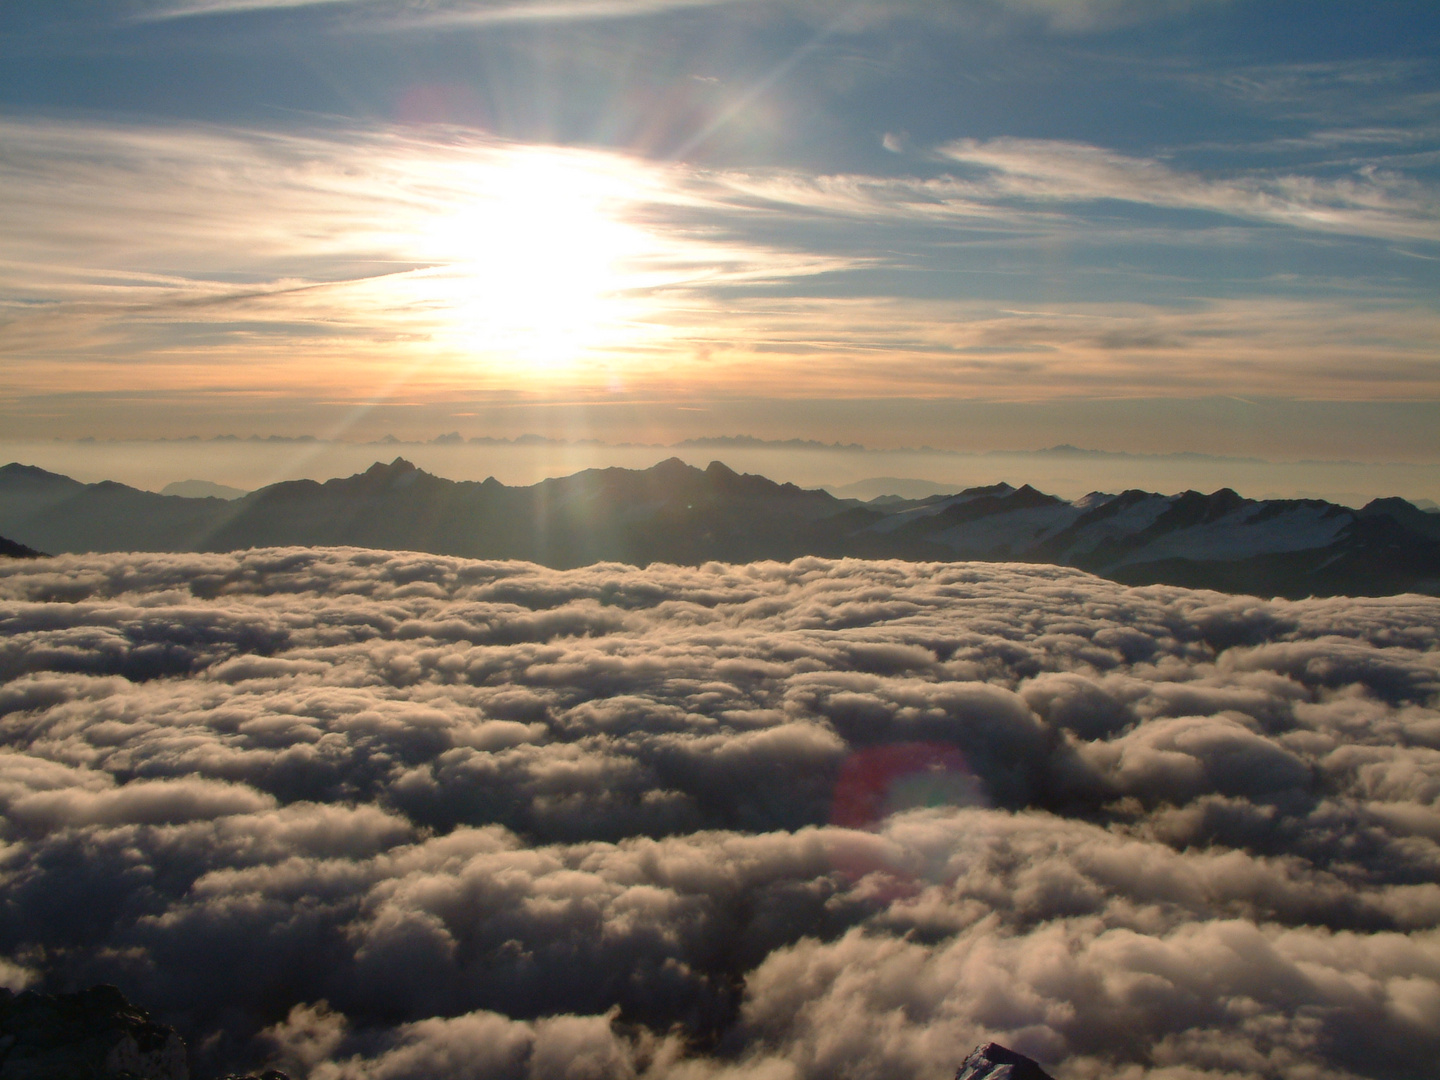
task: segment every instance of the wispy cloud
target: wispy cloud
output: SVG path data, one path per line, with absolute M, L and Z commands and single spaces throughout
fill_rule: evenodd
M 1173 16 L 1194 8 L 1220 6 L 1234 0 L 982 0 L 982 4 L 1014 14 L 1038 19 L 1061 32 L 1086 32 Z
M 637 17 L 680 9 L 766 4 L 831 20 L 846 9 L 853 9 L 860 26 L 898 16 L 946 22 L 1009 19 L 1037 22 L 1059 33 L 1083 33 L 1172 16 L 1196 7 L 1217 6 L 1234 0 L 969 0 L 941 5 L 928 0 L 857 0 L 843 5 L 825 0 L 145 0 L 139 8 L 140 18 L 157 20 L 260 11 L 341 6 L 367 10 L 385 17 L 418 24 L 453 24 Z
M 418 3 L 407 0 L 159 0 L 140 9 L 140 17 L 155 20 L 274 10 L 329 7 L 352 7 L 411 23 L 488 23 L 637 17 L 672 10 L 757 2 L 753 0 L 434 0 Z
M 59 392 L 80 382 L 92 391 L 235 389 L 306 395 L 368 394 L 402 381 L 412 396 L 528 394 L 554 386 L 663 395 L 745 391 L 775 395 L 987 397 L 1293 395 L 1302 368 L 1307 397 L 1387 399 L 1440 398 L 1440 322 L 1432 309 L 1405 300 L 1319 299 L 1289 287 L 1237 301 L 1184 286 L 1171 300 L 1121 303 L 1122 283 L 1101 299 L 1046 304 L 1051 315 L 1025 314 L 1024 288 L 989 299 L 911 291 L 910 282 L 938 269 L 964 282 L 972 249 L 1015 266 L 1054 240 L 1112 242 L 1127 226 L 1084 216 L 1082 202 L 1115 199 L 1337 232 L 1421 240 L 1435 231 L 1428 189 L 1373 173 L 1344 186 L 1315 180 L 1214 181 L 1083 145 L 1013 140 L 954 143 L 945 152 L 965 173 L 924 178 L 704 169 L 606 151 L 525 145 L 453 130 L 380 128 L 316 134 L 210 128 L 8 123 L 4 127 L 0 326 L 10 395 Z M 1129 237 L 1135 245 L 1174 246 L 1187 229 L 1150 226 Z M 1233 245 L 1234 229 L 1198 230 Z
M 708 201 L 683 166 L 653 164 L 612 152 L 524 145 L 453 132 L 352 131 L 325 136 L 198 128 L 138 128 L 10 122 L 3 126 L 7 155 L 0 172 L 7 194 L 0 216 L 8 247 L 0 267 L 6 349 L 19 367 L 58 377 L 60 356 L 109 367 L 111 381 L 135 361 L 224 367 L 240 348 L 253 378 L 273 356 L 277 386 L 294 383 L 284 370 L 295 347 L 310 355 L 344 353 L 390 368 L 417 356 L 446 357 L 446 367 L 479 381 L 522 364 L 526 377 L 623 354 L 646 355 L 669 332 L 663 313 L 695 306 L 698 292 L 784 281 L 855 266 L 856 258 L 725 236 L 711 225 L 674 221 L 675 212 L 701 212 Z
M 1004 310 L 991 303 L 890 298 L 790 298 L 733 302 L 701 324 L 678 325 L 668 350 L 703 356 L 730 384 L 781 397 L 804 392 L 833 397 L 914 397 L 1041 401 L 1065 397 L 1197 397 L 1235 393 L 1320 400 L 1436 400 L 1440 393 L 1440 316 L 1421 307 L 1272 299 L 1218 300 L 1171 307 L 1111 302 L 1053 305 L 1046 311 Z
M 1399 96 L 1346 98 L 1351 105 L 1372 108 L 1405 109 L 1416 103 L 1416 99 L 1405 91 L 1424 79 L 1434 66 L 1416 59 L 1363 57 L 1303 62 L 1255 64 L 1237 66 L 1181 67 L 1173 76 L 1192 86 L 1255 104 L 1314 105 L 1318 98 L 1328 104 L 1336 103 L 1335 91 L 1361 88 L 1382 88 L 1400 92 Z
M 1440 93 L 1435 86 L 1433 60 L 1392 56 L 1364 56 L 1335 59 L 1238 65 L 1183 61 L 1151 73 L 1155 78 L 1178 85 L 1185 92 L 1220 101 L 1225 109 L 1264 118 L 1269 123 L 1297 124 L 1346 139 L 1350 133 L 1365 137 L 1393 138 L 1395 144 L 1436 143 L 1436 116 L 1440 114 Z M 1323 139 L 1326 135 L 1310 134 L 1300 139 Z M 1238 133 L 1245 130 L 1244 123 L 1232 126 Z
M 1068 203 L 1109 200 L 1167 208 L 1198 210 L 1306 229 L 1392 239 L 1425 239 L 1440 242 L 1440 188 L 1398 173 L 1368 167 L 1341 178 L 1275 174 L 1252 175 L 1215 179 L 1175 169 L 1157 159 L 1127 156 L 1087 144 L 1057 141 L 1002 138 L 985 141 L 966 138 L 941 147 L 944 157 L 979 171 L 982 186 L 975 193 L 987 192 L 993 197 L 1031 202 Z

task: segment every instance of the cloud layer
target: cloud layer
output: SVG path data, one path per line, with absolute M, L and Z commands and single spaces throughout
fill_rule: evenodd
M 1422 1077 L 1440 1050 L 1440 602 L 1430 598 L 1272 602 L 1163 588 L 1131 589 L 1056 567 L 836 562 L 550 572 L 530 565 L 358 551 L 261 550 L 231 555 L 74 557 L 5 567 L 0 582 L 1 975 L 7 983 L 112 981 L 182 1025 L 206 1068 L 272 1062 L 309 1077 L 940 1077 L 985 1037 L 1024 1048 L 1066 1077 Z

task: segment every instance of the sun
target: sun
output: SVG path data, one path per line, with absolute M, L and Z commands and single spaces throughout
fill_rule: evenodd
M 641 312 L 644 275 L 641 266 L 654 241 L 644 229 L 624 219 L 624 208 L 634 200 L 634 180 L 618 169 L 598 167 L 593 160 L 559 149 L 515 148 L 500 159 L 477 165 L 428 218 L 420 246 L 437 264 L 427 274 L 429 299 L 437 308 L 437 336 L 484 364 L 520 367 L 538 376 L 569 374 L 588 360 L 623 346 L 643 330 Z

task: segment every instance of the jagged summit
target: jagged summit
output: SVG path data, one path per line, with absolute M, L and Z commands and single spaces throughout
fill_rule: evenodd
M 363 480 L 372 483 L 394 483 L 416 475 L 431 475 L 422 471 L 413 462 L 398 456 L 388 464 L 378 461 L 359 476 L 350 478 L 351 481 Z
M 962 1063 L 957 1071 L 955 1080 L 1053 1080 L 1035 1060 L 992 1041 L 975 1049 Z

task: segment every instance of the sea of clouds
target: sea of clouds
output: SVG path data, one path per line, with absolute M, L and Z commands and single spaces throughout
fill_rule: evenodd
M 1057 567 L 818 560 L 693 568 L 602 565 L 574 571 L 401 553 L 295 549 L 216 555 L 77 556 L 0 566 L 0 983 L 64 989 L 107 980 L 184 1030 L 201 1074 L 269 1063 L 313 1080 L 673 1078 L 677 1080 L 944 1080 L 973 1045 L 992 1038 L 1037 1057 L 1063 1080 L 1433 1078 L 1440 1048 L 1440 598 L 1271 601 L 1162 587 L 1133 589 Z

